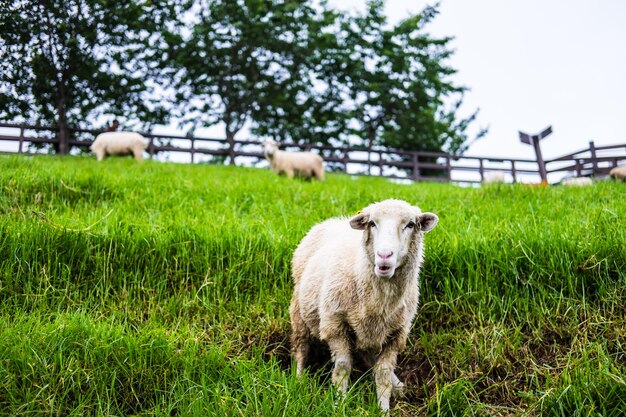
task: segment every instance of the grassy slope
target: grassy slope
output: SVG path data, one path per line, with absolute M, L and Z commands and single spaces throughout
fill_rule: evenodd
M 410 386 L 406 400 L 394 402 L 394 415 L 623 415 L 626 411 L 626 213 L 624 184 L 604 183 L 581 189 L 505 187 L 470 189 L 441 184 L 393 185 L 384 180 L 329 175 L 325 184 L 287 180 L 262 170 L 227 167 L 179 165 L 114 158 L 99 164 L 89 158 L 25 157 L 0 156 L 0 413 L 159 415 L 366 415 L 377 408 L 369 374 L 354 385 L 347 399 L 337 402 L 324 376 L 327 368 L 307 379 L 296 379 L 289 368 L 287 337 L 289 330 L 287 309 L 291 291 L 289 264 L 293 249 L 312 224 L 330 216 L 351 214 L 373 201 L 400 197 L 440 216 L 439 226 L 427 236 L 426 262 L 422 278 L 422 304 L 407 350 L 400 360 L 400 375 Z

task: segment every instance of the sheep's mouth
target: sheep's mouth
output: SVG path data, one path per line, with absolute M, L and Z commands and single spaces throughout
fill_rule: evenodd
M 375 268 L 375 274 L 379 277 L 390 277 L 394 274 L 395 268 L 394 269 L 391 265 L 383 264 L 381 265 L 376 265 Z

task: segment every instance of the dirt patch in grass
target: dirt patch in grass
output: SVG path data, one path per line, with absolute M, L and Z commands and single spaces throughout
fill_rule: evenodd
M 511 410 L 525 409 L 528 405 L 528 395 L 523 394 L 533 390 L 533 385 L 543 384 L 549 374 L 554 374 L 571 347 L 572 339 L 570 335 L 565 335 L 546 329 L 540 336 L 528 341 L 522 348 L 515 351 L 506 351 L 499 361 L 488 369 L 481 369 L 474 364 L 466 363 L 459 367 L 459 360 L 448 355 L 442 349 L 441 354 L 426 356 L 419 344 L 414 345 L 410 350 L 399 355 L 396 373 L 406 386 L 405 395 L 402 401 L 420 409 L 426 406 L 437 394 L 437 388 L 464 378 L 473 389 L 472 397 L 488 406 L 507 408 Z M 268 361 L 273 357 L 285 372 L 289 372 L 292 366 L 289 348 L 289 333 L 275 331 L 263 336 L 251 333 L 247 336 L 248 347 L 255 346 L 262 350 L 264 359 Z M 307 365 L 310 372 L 319 375 L 323 384 L 329 383 L 332 367 L 329 349 L 324 343 L 317 341 L 312 344 Z M 352 379 L 356 381 L 370 371 L 362 361 L 356 359 Z
M 272 357 L 276 359 L 281 369 L 287 371 L 291 365 L 291 360 L 289 348 L 289 336 L 278 331 L 274 331 L 268 335 L 265 341 L 265 346 L 263 356 L 266 361 L 269 361 Z

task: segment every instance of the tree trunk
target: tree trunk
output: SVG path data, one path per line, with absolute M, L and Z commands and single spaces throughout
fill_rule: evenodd
M 235 142 L 234 137 L 236 132 L 233 132 L 227 129 L 226 132 L 226 137 L 228 145 L 228 153 L 230 161 L 230 165 L 235 165 L 235 152 L 234 148 Z
M 368 159 L 367 163 L 368 167 L 368 175 L 371 175 L 371 154 L 376 133 L 374 129 L 368 129 Z
M 69 153 L 69 130 L 67 124 L 66 102 L 65 91 L 65 87 L 62 80 L 59 82 L 57 107 L 58 117 L 58 142 L 55 148 L 57 154 L 65 155 Z
M 59 139 L 57 153 L 63 155 L 69 154 L 69 130 L 65 121 L 59 120 L 58 129 L 59 127 L 58 141 Z

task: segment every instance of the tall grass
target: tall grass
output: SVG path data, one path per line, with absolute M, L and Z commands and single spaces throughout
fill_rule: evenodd
M 326 183 L 292 181 L 263 170 L 216 166 L 181 165 L 113 158 L 100 163 L 88 158 L 2 156 L 0 162 L 0 413 L 58 415 L 369 415 L 378 411 L 370 374 L 357 375 L 347 399 L 339 399 L 327 380 L 327 366 L 301 380 L 292 373 L 288 352 L 288 306 L 291 293 L 290 260 L 293 249 L 312 225 L 330 216 L 349 215 L 375 200 L 402 198 L 440 216 L 439 226 L 426 237 L 426 261 L 423 269 L 421 306 L 405 353 L 400 357 L 399 374 L 409 386 L 406 398 L 393 402 L 393 415 L 482 415 L 617 416 L 626 414 L 626 213 L 624 184 L 606 182 L 587 188 L 496 186 L 473 189 L 444 184 L 397 185 L 382 179 L 328 175 Z

